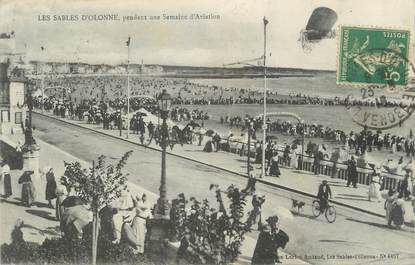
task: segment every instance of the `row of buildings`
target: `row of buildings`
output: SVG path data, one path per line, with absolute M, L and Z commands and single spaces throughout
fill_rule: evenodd
M 163 72 L 163 68 L 161 66 L 153 65 L 135 64 L 131 64 L 127 66 L 127 64 L 116 65 L 100 64 L 90 64 L 78 62 L 51 62 L 33 61 L 29 61 L 25 67 L 26 73 L 30 75 L 49 74 L 123 74 L 127 73 L 127 67 L 128 67 L 130 74 L 146 74 L 159 73 Z

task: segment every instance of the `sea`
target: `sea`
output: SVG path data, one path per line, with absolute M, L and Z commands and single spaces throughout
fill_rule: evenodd
M 365 92 L 367 97 L 367 87 L 345 86 L 336 85 L 336 73 L 326 73 L 316 75 L 312 77 L 292 77 L 271 79 L 267 78 L 267 88 L 271 91 L 276 91 L 280 94 L 285 95 L 289 95 L 290 93 L 329 98 L 333 98 L 336 96 L 343 98 L 350 96 L 354 98 L 362 98 Z M 319 124 L 333 128 L 342 130 L 347 133 L 351 131 L 358 132 L 364 129 L 353 121 L 349 111 L 343 106 L 305 105 L 267 104 L 267 112 L 291 112 L 300 116 L 306 123 L 313 124 Z M 221 105 L 187 106 L 187 108 L 207 111 L 210 115 L 211 119 L 210 125 L 218 129 L 222 126 L 217 126 L 221 116 L 240 116 L 245 117 L 245 115 L 256 116 L 262 114 L 264 107 L 260 104 L 236 104 L 232 105 Z M 205 85 L 212 85 L 231 88 L 246 88 L 262 90 L 264 86 L 264 79 L 192 79 L 187 81 Z M 415 129 L 415 117 L 410 117 L 402 125 L 383 131 L 386 133 L 391 133 L 403 136 L 408 136 L 410 128 Z M 376 88 L 373 90 L 375 98 L 384 95 L 391 100 L 399 100 L 402 96 L 402 91 L 398 92 L 389 92 L 382 88 Z

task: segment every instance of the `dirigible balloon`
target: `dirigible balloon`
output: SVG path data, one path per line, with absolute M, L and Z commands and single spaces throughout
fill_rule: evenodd
M 335 30 L 332 29 L 338 18 L 337 13 L 333 10 L 329 8 L 325 7 L 319 7 L 314 10 L 311 15 L 309 19 L 305 29 L 300 32 L 300 40 L 303 48 L 306 52 L 310 52 L 312 48 L 312 44 L 314 44 L 325 38 L 335 38 Z

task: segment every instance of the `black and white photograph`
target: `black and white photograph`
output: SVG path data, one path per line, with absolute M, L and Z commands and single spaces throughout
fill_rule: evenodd
M 122 264 L 126 265 L 191 264 L 242 265 L 257 264 L 328 265 L 415 264 L 415 116 L 415 0 L 257 0 L 152 0 L 0 0 L 0 264 Z

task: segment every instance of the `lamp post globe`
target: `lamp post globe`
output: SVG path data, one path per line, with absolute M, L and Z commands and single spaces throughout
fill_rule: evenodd
M 163 119 L 166 118 L 167 118 L 168 112 L 170 111 L 171 107 L 171 98 L 170 94 L 167 93 L 165 89 L 164 89 L 157 99 L 160 112 Z

